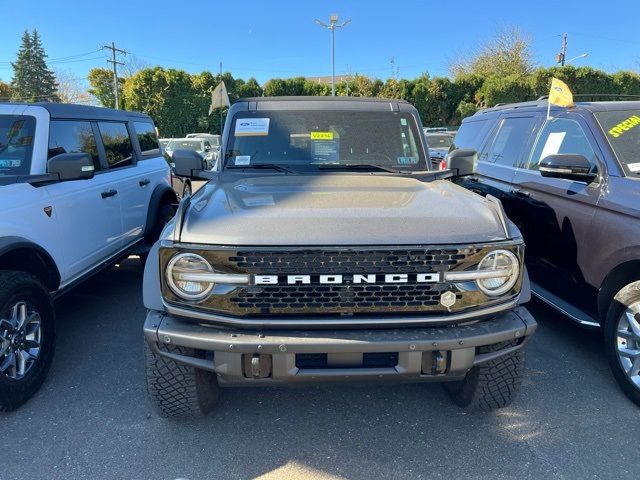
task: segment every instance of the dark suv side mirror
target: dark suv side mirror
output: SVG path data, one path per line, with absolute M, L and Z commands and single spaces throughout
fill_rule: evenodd
M 561 178 L 566 179 L 585 182 L 589 183 L 595 179 L 596 174 L 591 171 L 592 166 L 586 157 L 576 154 L 554 154 L 546 157 L 539 162 L 539 171 L 543 177 Z
M 65 181 L 85 179 L 89 179 L 93 178 L 95 169 L 92 157 L 87 153 L 64 153 L 55 156 L 48 160 L 47 169 L 49 174 L 56 174 L 60 181 Z
M 205 169 L 205 163 L 203 158 L 197 151 L 178 149 L 172 153 L 172 162 L 174 165 L 174 171 L 176 175 L 189 178 L 199 178 L 199 172 Z
M 446 162 L 447 168 L 451 170 L 455 176 L 459 177 L 471 175 L 475 173 L 475 168 L 477 161 L 477 152 L 473 149 L 456 149 L 448 153 Z

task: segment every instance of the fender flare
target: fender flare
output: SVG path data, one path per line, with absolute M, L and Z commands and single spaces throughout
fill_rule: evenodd
M 156 219 L 161 205 L 168 198 L 169 203 L 176 204 L 178 203 L 178 199 L 173 189 L 167 185 L 163 184 L 156 186 L 151 196 L 148 209 L 143 236 L 145 239 L 152 232 L 154 231 Z
M 61 274 L 55 261 L 51 255 L 41 246 L 25 238 L 16 236 L 8 236 L 0 238 L 0 258 L 7 254 L 19 249 L 27 249 L 36 251 L 42 258 L 45 264 L 47 270 L 42 277 L 43 280 L 51 291 L 57 290 L 60 284 L 61 278 Z

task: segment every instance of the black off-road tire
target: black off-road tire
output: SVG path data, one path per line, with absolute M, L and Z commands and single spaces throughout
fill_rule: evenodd
M 215 374 L 179 363 L 154 353 L 145 340 L 146 378 L 147 390 L 152 404 L 159 414 L 167 418 L 185 417 L 190 418 L 204 416 L 213 409 L 219 398 L 219 388 Z M 172 346 L 160 344 L 159 349 L 176 354 L 193 356 L 193 351 L 179 346 Z
M 45 379 L 52 363 L 55 346 L 55 318 L 54 309 L 46 287 L 37 277 L 29 273 L 17 271 L 0 271 L 0 315 L 17 302 L 23 301 L 35 307 L 41 317 L 41 345 L 40 354 L 26 374 L 21 379 L 14 379 L 0 372 L 0 411 L 12 411 L 20 407 L 26 402 L 38 391 Z
M 633 384 L 623 369 L 618 356 L 617 347 L 617 332 L 618 322 L 622 314 L 627 307 L 632 304 L 640 301 L 640 280 L 627 285 L 618 292 L 615 296 L 609 307 L 604 324 L 604 331 L 605 351 L 608 362 L 614 376 L 620 387 L 630 400 L 640 406 L 640 388 Z
M 472 368 L 461 382 L 451 382 L 443 383 L 444 388 L 455 403 L 459 406 L 470 411 L 487 411 L 504 407 L 509 405 L 515 397 L 520 385 L 524 371 L 525 354 L 523 348 L 511 353 Z M 513 346 L 516 342 L 509 342 L 479 348 L 477 353 L 488 353 Z
M 153 227 L 145 238 L 146 243 L 152 246 L 159 238 L 165 226 L 173 217 L 175 213 L 174 205 L 165 201 L 159 206 L 154 223 Z

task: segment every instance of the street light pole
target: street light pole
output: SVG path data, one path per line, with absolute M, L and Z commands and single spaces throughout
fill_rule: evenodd
M 332 96 L 335 96 L 335 29 L 344 27 L 352 21 L 348 20 L 338 25 L 338 15 L 333 13 L 330 17 L 329 25 L 317 19 L 316 18 L 315 23 L 331 31 L 331 51 L 332 73 Z
M 567 61 L 566 62 L 565 64 L 567 65 L 571 63 L 573 61 L 582 58 L 586 58 L 588 55 L 588 53 L 584 53 L 571 59 Z

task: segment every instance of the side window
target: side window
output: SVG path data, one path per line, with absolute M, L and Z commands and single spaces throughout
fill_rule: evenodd
M 514 167 L 518 166 L 523 150 L 527 143 L 535 125 L 533 117 L 517 117 L 513 118 L 506 118 L 502 120 L 492 142 L 488 143 L 479 157 L 479 160 L 505 166 Z
M 99 122 L 98 125 L 105 150 L 107 161 L 110 169 L 123 167 L 132 165 L 133 155 L 131 140 L 125 123 L 115 122 Z
M 477 150 L 481 147 L 482 139 L 481 135 L 486 128 L 488 121 L 467 121 L 461 125 L 453 141 L 450 151 L 462 148 L 471 148 Z
M 134 122 L 134 126 L 141 151 L 143 156 L 160 156 L 160 147 L 155 128 L 153 124 L 149 122 Z
M 95 170 L 97 171 L 101 169 L 94 133 L 90 122 L 84 121 L 51 120 L 50 125 L 48 152 L 48 158 L 65 153 L 87 153 L 91 155 L 94 163 Z
M 528 163 L 528 169 L 534 170 L 538 170 L 540 161 L 549 155 L 558 154 L 579 154 L 584 156 L 588 159 L 592 166 L 592 171 L 597 173 L 597 164 L 594 151 L 590 144 L 584 131 L 581 126 L 577 121 L 565 118 L 555 118 L 546 122 L 538 137 L 530 159 Z

